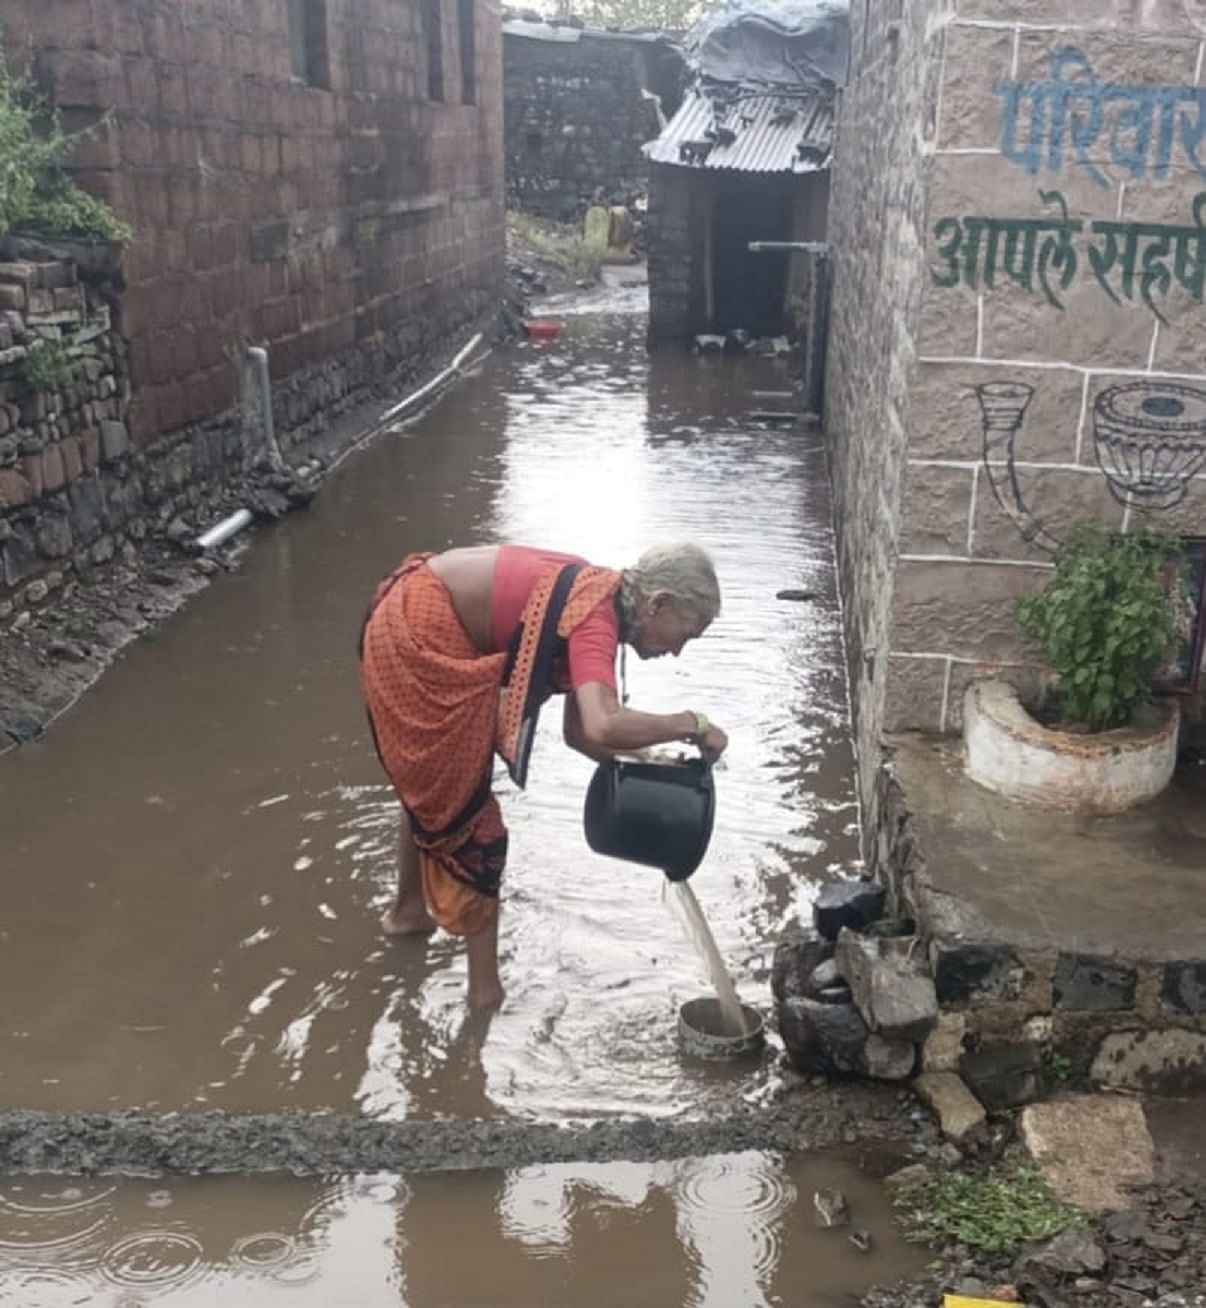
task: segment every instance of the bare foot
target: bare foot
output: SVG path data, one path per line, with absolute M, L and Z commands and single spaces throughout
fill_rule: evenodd
M 424 909 L 414 909 L 400 910 L 394 905 L 383 914 L 380 925 L 385 934 L 392 936 L 400 936 L 429 933 L 436 929 L 437 924 Z
M 467 995 L 468 1008 L 476 1012 L 494 1011 L 503 1003 L 505 993 L 500 983 L 496 983 L 488 987 L 484 987 L 476 990 L 470 989 Z

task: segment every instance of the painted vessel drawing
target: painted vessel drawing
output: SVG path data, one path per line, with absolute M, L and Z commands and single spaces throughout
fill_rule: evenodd
M 1206 463 L 1206 391 L 1183 383 L 1139 381 L 1109 388 L 1098 395 L 1093 406 L 1094 437 L 1098 461 L 1116 497 L 1150 510 L 1168 510 L 1185 497 L 1190 480 Z
M 1183 501 L 1193 477 L 1206 467 L 1206 389 L 1179 382 L 1152 379 L 1125 383 L 1104 389 L 1093 402 L 1092 427 L 1096 460 L 1118 502 L 1151 511 L 1167 511 Z M 1027 502 L 1016 470 L 1017 444 L 1035 388 L 1024 381 L 1003 381 L 979 384 L 975 390 L 981 413 L 984 467 L 998 503 L 1016 525 L 1023 539 L 1048 550 L 1060 543 Z

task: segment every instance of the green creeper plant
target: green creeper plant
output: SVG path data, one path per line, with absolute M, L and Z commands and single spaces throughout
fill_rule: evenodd
M 79 137 L 63 132 L 57 115 L 38 95 L 29 82 L 12 71 L 0 45 L 0 237 L 15 229 L 55 236 L 95 237 L 125 243 L 132 233 L 102 201 L 77 187 L 64 170 Z
M 1023 598 L 1017 606 L 1021 629 L 1043 648 L 1057 676 L 1063 719 L 1084 724 L 1094 733 L 1125 725 L 1138 705 L 1149 696 L 1154 675 L 1174 649 L 1178 638 L 1177 611 L 1179 544 L 1176 537 L 1147 527 L 1123 535 L 1092 519 L 1072 526 L 1056 554 L 1054 574 L 1040 590 Z
M 1019 1153 L 1009 1153 L 1003 1160 L 980 1172 L 946 1171 L 898 1188 L 892 1195 L 907 1240 L 922 1243 L 936 1243 L 949 1240 L 992 1253 L 1007 1253 L 1028 1242 L 1043 1240 L 1087 1223 L 1085 1213 L 1058 1200 L 1045 1183 L 1033 1161 Z
M 76 366 L 60 340 L 45 340 L 36 342 L 29 347 L 22 363 L 22 371 L 25 382 L 33 390 L 54 390 L 69 383 L 75 375 Z

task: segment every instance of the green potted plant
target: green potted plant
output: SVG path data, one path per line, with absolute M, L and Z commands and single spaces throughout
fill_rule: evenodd
M 1183 635 L 1181 564 L 1177 537 L 1146 526 L 1124 534 L 1093 520 L 1074 525 L 1056 553 L 1054 572 L 1042 587 L 1018 602 L 1019 626 L 1045 655 L 1055 678 L 1041 703 L 1024 705 L 1013 689 L 999 682 L 979 682 L 970 687 L 965 705 L 965 753 L 968 773 L 983 784 L 1023 801 L 1095 812 L 1113 812 L 1150 799 L 1168 784 L 1175 766 L 1179 708 L 1175 701 L 1153 697 L 1153 682 L 1169 662 Z

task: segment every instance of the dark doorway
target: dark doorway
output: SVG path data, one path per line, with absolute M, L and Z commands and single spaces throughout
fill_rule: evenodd
M 783 253 L 751 253 L 748 248 L 750 241 L 788 241 L 792 239 L 795 178 L 790 175 L 763 175 L 746 173 L 717 178 L 712 212 L 710 273 L 712 329 L 721 333 L 743 328 L 759 336 L 781 335 L 785 327 L 785 305 L 789 256 Z

